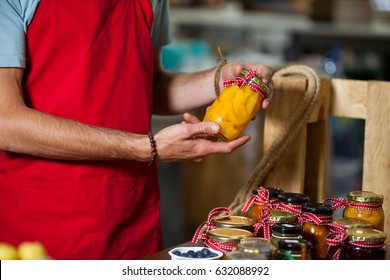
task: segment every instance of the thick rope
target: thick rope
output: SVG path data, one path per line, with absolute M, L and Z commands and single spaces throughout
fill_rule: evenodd
M 276 72 L 273 77 L 276 78 L 281 78 L 289 76 L 302 76 L 308 78 L 308 84 L 307 89 L 302 99 L 295 112 L 290 117 L 286 124 L 285 128 L 275 140 L 266 154 L 264 154 L 245 184 L 238 192 L 233 201 L 228 208 L 232 210 L 234 214 L 239 214 L 246 201 L 247 201 L 252 194 L 252 190 L 263 184 L 270 171 L 284 154 L 289 146 L 295 139 L 302 129 L 307 123 L 311 113 L 319 101 L 320 103 L 320 96 L 319 92 L 320 88 L 320 79 L 314 70 L 309 67 L 302 65 L 292 65 L 281 69 Z

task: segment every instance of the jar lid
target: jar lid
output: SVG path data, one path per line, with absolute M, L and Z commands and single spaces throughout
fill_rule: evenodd
M 284 193 L 279 195 L 279 200 L 284 203 L 289 204 L 296 204 L 301 205 L 305 203 L 309 202 L 309 196 L 300 193 L 296 193 L 286 192 Z
M 295 234 L 299 235 L 303 233 L 303 227 L 301 224 L 295 223 L 277 223 L 272 226 L 272 232 L 275 233 L 273 232 L 288 234 Z
M 215 217 L 214 220 L 214 224 L 218 227 L 226 227 L 230 228 L 245 227 L 249 227 L 253 226 L 254 222 L 253 219 L 243 216 L 236 216 L 232 215 L 234 216 L 227 216 Z
M 216 229 L 212 229 L 207 232 L 208 237 L 213 240 L 219 242 L 234 242 L 238 243 L 242 239 L 248 237 L 253 236 L 252 232 L 251 232 L 247 230 L 235 228 L 214 228 Z
M 270 209 L 270 216 L 268 219 L 269 221 L 273 221 L 278 223 L 283 222 L 288 222 L 292 220 L 290 219 L 295 219 L 297 216 L 294 214 L 290 212 L 282 210 L 278 210 Z
M 368 191 L 353 191 L 348 193 L 347 197 L 349 201 L 363 202 L 372 203 L 377 203 L 382 204 L 383 202 L 384 196 L 380 194 Z
M 333 219 L 332 223 L 344 226 L 348 229 L 351 228 L 371 228 L 372 226 L 373 225 L 369 222 L 368 221 L 356 218 L 338 217 L 337 218 L 333 218 Z
M 261 255 L 261 254 L 250 252 L 244 252 L 236 250 L 234 250 L 230 252 L 225 253 L 224 259 L 229 260 L 264 260 L 268 259 L 266 257 Z
M 267 97 L 269 95 L 270 91 L 269 87 L 263 82 L 262 82 L 256 75 L 252 77 L 251 80 L 253 82 L 258 86 L 259 86 L 265 95 L 264 97 Z M 240 76 L 244 77 L 245 76 L 249 73 L 249 71 L 245 69 L 244 69 L 240 72 Z
M 269 197 L 270 199 L 274 199 L 278 198 L 278 196 L 284 192 L 282 189 L 275 187 L 263 187 L 263 188 L 268 190 L 269 192 Z M 254 189 L 252 193 L 255 195 L 259 194 L 258 193 L 257 189 Z
M 304 203 L 306 204 L 302 205 L 302 212 L 306 212 L 319 215 L 331 215 L 333 214 L 333 210 L 332 206 L 321 203 Z
M 373 229 L 367 228 L 353 228 L 345 230 L 345 233 L 351 241 L 361 241 L 377 243 L 382 243 L 385 241 L 386 237 L 385 233 L 381 231 Z
M 268 258 L 270 258 L 275 248 L 272 244 L 271 241 L 264 238 L 260 238 L 254 239 L 249 237 L 244 239 L 238 243 L 236 249 L 240 251 L 245 252 L 255 253 L 263 255 Z M 245 240 L 248 239 L 253 239 L 249 241 Z
M 312 246 L 311 242 L 308 241 L 308 240 L 301 238 L 297 239 L 282 239 L 278 241 L 278 248 L 285 251 L 289 251 L 300 252 L 304 250 L 308 251 L 311 250 Z

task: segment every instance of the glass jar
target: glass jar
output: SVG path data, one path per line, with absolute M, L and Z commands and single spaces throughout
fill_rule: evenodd
M 299 223 L 278 223 L 272 226 L 272 232 L 271 241 L 273 245 L 277 247 L 278 245 L 278 241 L 282 239 L 297 239 L 302 238 L 303 228 Z
M 302 239 L 283 239 L 278 241 L 278 248 L 275 254 L 275 255 L 274 259 L 279 260 L 311 260 L 311 250 L 312 246 L 310 242 L 306 240 L 301 238 Z
M 347 194 L 347 198 L 348 202 L 343 212 L 343 216 L 347 218 L 357 218 L 365 220 L 372 224 L 372 228 L 382 231 L 384 230 L 384 223 L 385 217 L 384 212 L 382 207 L 384 196 L 373 192 L 365 191 L 354 191 Z
M 301 213 L 301 209 L 302 205 L 309 202 L 309 196 L 300 193 L 296 193 L 286 192 L 282 194 L 280 194 L 278 198 L 280 203 L 279 205 L 279 209 L 290 212 L 296 215 L 300 215 Z
M 238 216 L 232 215 L 230 216 L 225 216 L 215 217 L 213 220 L 213 225 L 218 228 L 235 228 L 244 229 L 252 232 L 253 230 L 253 225 L 254 223 L 252 219 L 244 216 Z
M 235 250 L 225 253 L 222 259 L 225 260 L 266 260 L 266 258 L 260 254 L 251 252 L 244 252 L 236 250 Z
M 223 251 L 229 251 L 233 250 L 242 239 L 253 236 L 253 233 L 247 230 L 240 229 L 236 228 L 215 228 L 207 231 L 207 239 L 204 245 L 208 247 L 215 247 Z
M 262 209 L 265 207 L 272 209 L 276 208 L 276 204 L 278 201 L 278 196 L 283 193 L 283 190 L 279 188 L 265 187 L 259 187 L 258 189 L 254 190 L 253 191 L 253 195 L 256 197 L 252 208 L 252 218 L 255 222 L 259 222 Z M 274 203 L 275 207 L 272 206 Z
M 372 228 L 372 224 L 364 220 L 353 218 L 337 217 L 333 218 L 332 222 L 329 226 L 330 228 L 330 232 L 327 237 L 328 250 L 327 255 L 327 259 L 331 260 L 335 259 L 339 259 L 339 255 L 341 250 L 345 243 L 346 237 L 345 230 L 353 228 Z
M 256 237 L 249 237 L 244 239 L 243 239 L 238 243 L 236 248 L 234 249 L 244 252 L 254 253 L 262 255 L 264 258 L 270 260 L 274 254 L 276 250 L 275 246 L 271 243 L 271 241 L 264 238 Z
M 258 223 L 256 223 L 262 225 L 258 231 L 256 236 L 268 239 L 270 239 L 272 235 L 272 226 L 278 223 L 296 223 L 297 221 L 297 215 L 287 211 L 270 209 L 270 210 L 267 209 L 270 213 L 269 217 L 265 220 Z
M 226 141 L 230 141 L 237 138 L 260 109 L 263 100 L 270 92 L 269 88 L 256 76 L 256 72 L 251 70 L 243 70 L 238 78 L 231 80 L 224 81 L 225 88 L 213 103 L 206 111 L 203 121 L 212 121 L 218 123 L 220 126 L 220 131 L 219 135 L 222 140 Z
M 353 228 L 345 231 L 347 236 L 347 240 L 346 244 L 342 250 L 341 255 L 341 259 L 346 260 L 386 260 L 386 246 L 384 243 L 386 236 L 383 232 L 378 230 L 365 228 Z
M 302 215 L 300 219 L 302 223 L 303 229 L 302 237 L 312 243 L 312 258 L 316 260 L 322 260 L 327 259 L 327 251 L 328 247 L 326 239 L 330 231 L 329 224 L 332 220 L 333 209 L 330 205 L 326 205 L 322 203 L 307 203 L 302 206 Z

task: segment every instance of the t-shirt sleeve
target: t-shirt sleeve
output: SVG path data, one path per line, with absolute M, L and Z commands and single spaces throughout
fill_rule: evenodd
M 37 6 L 40 0 L 0 0 L 0 67 L 16 67 L 25 68 L 26 64 L 25 51 L 25 36 L 28 25 L 31 21 Z
M 168 44 L 172 41 L 172 33 L 170 23 L 169 0 L 152 0 L 152 4 L 154 9 L 154 19 L 151 36 L 154 48 L 158 48 Z

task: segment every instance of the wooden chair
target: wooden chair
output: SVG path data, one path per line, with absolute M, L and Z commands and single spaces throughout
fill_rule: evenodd
M 385 199 L 383 205 L 386 217 L 385 224 L 385 233 L 389 236 L 390 230 L 390 172 L 390 82 L 376 81 L 363 81 L 340 79 L 321 79 L 321 85 L 319 91 L 319 100 L 312 109 L 309 117 L 287 148 L 261 181 L 262 186 L 279 186 L 286 192 L 298 192 L 308 194 L 312 201 L 320 201 L 326 197 L 326 193 L 329 152 L 329 128 L 331 116 L 361 119 L 365 120 L 363 173 L 361 189 L 383 194 Z M 253 162 L 253 157 L 260 159 L 262 155 L 266 155 L 279 135 L 285 130 L 286 123 L 299 105 L 308 87 L 308 79 L 299 75 L 290 77 L 274 78 L 274 94 L 271 104 L 265 112 L 264 123 L 258 124 L 249 133 L 254 133 L 256 138 L 264 137 L 254 142 L 261 145 L 257 149 L 250 145 L 252 152 L 245 148 L 240 149 L 229 155 L 209 157 L 200 164 L 188 163 L 183 165 L 185 213 L 185 218 L 189 224 L 190 232 L 207 217 L 207 213 L 212 207 L 228 205 L 228 201 L 236 199 L 243 185 L 248 184 L 247 177 L 253 177 L 248 169 L 255 170 L 256 166 Z M 252 162 L 247 163 L 248 153 Z M 390 245 L 390 236 L 386 242 Z

